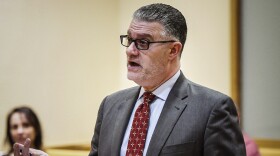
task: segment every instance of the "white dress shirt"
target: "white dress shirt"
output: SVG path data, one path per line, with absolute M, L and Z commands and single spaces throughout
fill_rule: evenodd
M 155 90 L 152 92 L 155 96 L 156 95 L 155 99 L 150 105 L 150 117 L 149 126 L 146 139 L 143 156 L 145 156 L 147 152 L 148 147 L 155 128 L 164 105 L 167 98 L 173 86 L 177 80 L 180 74 L 180 70 L 178 70 L 175 75 L 168 80 Z M 140 91 L 139 96 L 134 107 L 133 111 L 128 124 L 124 137 L 121 148 L 120 156 L 125 156 L 128 144 L 128 140 L 130 133 L 131 128 L 134 117 L 135 112 L 138 107 L 143 101 L 143 96 L 142 96 L 145 91 L 143 87 L 142 87 Z

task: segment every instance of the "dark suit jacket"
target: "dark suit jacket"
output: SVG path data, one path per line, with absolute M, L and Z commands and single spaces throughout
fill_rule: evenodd
M 182 72 L 169 94 L 151 139 L 147 152 L 147 156 L 235 156 L 246 156 L 245 146 L 235 107 L 231 98 L 223 94 L 196 84 L 186 79 Z M 100 107 L 91 144 L 91 150 L 88 156 L 116 156 L 120 155 L 120 151 L 125 131 L 134 106 L 139 95 L 140 87 L 135 87 L 120 91 L 106 97 L 103 101 Z

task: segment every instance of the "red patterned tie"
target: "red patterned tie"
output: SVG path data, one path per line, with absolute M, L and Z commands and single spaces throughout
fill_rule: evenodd
M 149 103 L 154 99 L 155 95 L 150 92 L 145 92 L 143 96 L 144 96 L 144 102 L 138 106 L 138 107 L 135 113 L 131 129 L 128 144 L 126 154 L 126 156 L 142 156 L 143 154 L 144 149 L 145 145 L 147 132 L 148 128 L 150 114 L 150 110 Z

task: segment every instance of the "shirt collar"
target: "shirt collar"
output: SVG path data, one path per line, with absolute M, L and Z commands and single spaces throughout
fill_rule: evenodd
M 160 86 L 155 90 L 152 93 L 157 97 L 165 101 L 167 99 L 168 95 L 172 88 L 175 83 L 179 77 L 180 75 L 180 70 L 178 70 L 174 75 Z M 138 99 L 140 99 L 145 91 L 143 87 L 141 87 L 141 88 Z

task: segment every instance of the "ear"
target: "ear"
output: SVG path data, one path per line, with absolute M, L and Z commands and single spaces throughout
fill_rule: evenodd
M 174 42 L 172 45 L 171 50 L 170 48 L 169 59 L 172 60 L 175 58 L 179 57 L 180 53 L 181 55 L 182 44 L 179 42 Z

